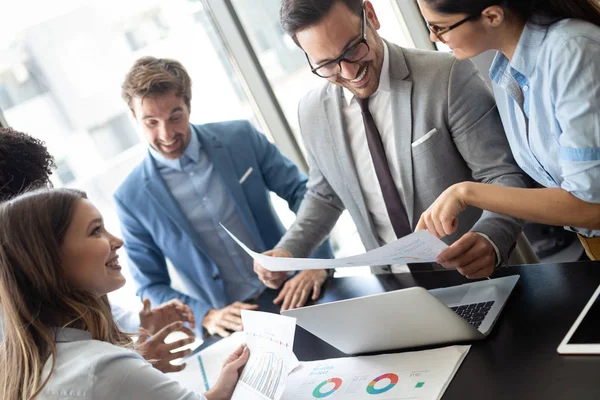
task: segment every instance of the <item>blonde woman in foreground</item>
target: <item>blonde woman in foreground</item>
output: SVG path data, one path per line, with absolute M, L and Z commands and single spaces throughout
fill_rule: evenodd
M 202 396 L 183 388 L 153 367 L 134 351 L 131 339 L 116 327 L 106 294 L 122 287 L 125 282 L 116 252 L 122 245 L 122 241 L 105 230 L 100 213 L 81 192 L 63 189 L 46 189 L 22 195 L 0 205 L 0 307 L 4 316 L 4 340 L 0 345 L 0 398 L 15 400 L 71 398 L 148 400 L 169 399 L 187 400 L 198 399 L 215 400 L 230 399 L 240 373 L 249 356 L 248 348 L 241 346 L 225 363 L 216 386 Z

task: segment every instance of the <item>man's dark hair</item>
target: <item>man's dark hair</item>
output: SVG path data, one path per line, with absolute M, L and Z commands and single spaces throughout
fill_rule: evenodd
M 297 33 L 318 23 L 330 10 L 337 2 L 343 3 L 356 15 L 360 16 L 363 8 L 363 0 L 282 0 L 280 11 L 280 22 L 283 29 L 294 41 L 299 46 L 296 37 Z
M 11 128 L 0 128 L 0 202 L 7 200 L 21 193 L 26 190 L 45 187 L 50 185 L 50 176 L 55 166 L 54 158 L 50 155 L 43 141 L 32 137 L 24 133 L 16 131 Z

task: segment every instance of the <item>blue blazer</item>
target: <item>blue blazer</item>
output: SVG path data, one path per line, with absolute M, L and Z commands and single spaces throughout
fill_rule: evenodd
M 140 297 L 149 298 L 155 306 L 176 297 L 190 306 L 199 322 L 211 308 L 218 309 L 229 305 L 223 281 L 213 279 L 219 274 L 218 266 L 207 256 L 204 243 L 185 216 L 163 180 L 152 157 L 148 152 L 142 163 L 136 167 L 119 187 L 114 195 L 130 269 Z M 197 132 L 202 148 L 208 155 L 232 197 L 242 219 L 259 248 L 253 250 L 261 252 L 274 248 L 286 230 L 272 207 L 269 192 L 273 191 L 287 201 L 291 210 L 297 212 L 306 191 L 307 177 L 272 144 L 247 121 L 232 121 L 193 126 L 192 133 Z M 172 289 L 165 258 L 169 259 L 182 278 L 189 296 Z M 329 245 L 326 241 L 312 256 L 320 258 L 334 258 Z M 192 268 L 200 268 L 200 281 L 187 280 L 186 273 Z M 242 184 L 238 181 L 250 168 L 254 170 Z M 231 299 L 239 302 L 246 299 Z

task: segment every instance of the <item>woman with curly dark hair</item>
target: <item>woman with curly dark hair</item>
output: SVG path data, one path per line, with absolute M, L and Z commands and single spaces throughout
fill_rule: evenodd
M 44 142 L 29 135 L 15 130 L 11 128 L 0 128 L 0 202 L 13 197 L 28 189 L 34 189 L 50 186 L 50 181 L 49 177 L 55 167 L 55 162 L 53 157 L 49 153 Z

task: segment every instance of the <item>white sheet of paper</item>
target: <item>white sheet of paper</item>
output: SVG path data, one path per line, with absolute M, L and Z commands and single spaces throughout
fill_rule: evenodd
M 198 353 L 187 358 L 185 361 L 187 365 L 183 371 L 169 374 L 169 377 L 179 382 L 182 386 L 187 388 L 200 394 L 205 392 L 212 388 L 216 383 L 218 379 L 223 365 L 225 361 L 238 347 L 246 342 L 246 336 L 244 332 L 235 332 L 230 336 L 222 339 Z M 292 371 L 300 365 L 300 363 L 294 354 L 292 354 Z
M 242 320 L 246 337 L 246 342 L 250 351 L 250 358 L 243 370 L 231 400 L 279 400 L 283 394 L 289 373 L 297 367 L 297 360 L 292 352 L 297 319 L 276 314 L 255 311 L 241 310 Z
M 438 349 L 414 352 L 350 358 L 343 358 L 301 363 L 301 366 L 288 377 L 287 387 L 281 400 L 303 400 L 317 398 L 352 400 L 365 400 L 374 399 L 389 400 L 416 399 L 429 400 L 440 399 L 469 351 L 470 346 L 453 346 Z
M 226 228 L 221 224 L 223 228 L 252 258 L 269 271 L 292 271 L 318 269 L 327 269 L 347 267 L 416 263 L 433 262 L 442 251 L 448 247 L 445 243 L 428 232 L 423 230 L 414 233 L 378 248 L 359 255 L 336 259 L 283 258 L 266 256 L 255 252 L 250 249 Z
M 185 361 L 187 365 L 185 369 L 179 372 L 169 374 L 169 377 L 179 382 L 182 386 L 198 393 L 203 393 L 214 386 L 219 376 L 224 362 L 240 345 L 245 343 L 246 339 L 244 332 L 235 332 L 231 336 L 222 339 L 198 353 L 189 357 Z

